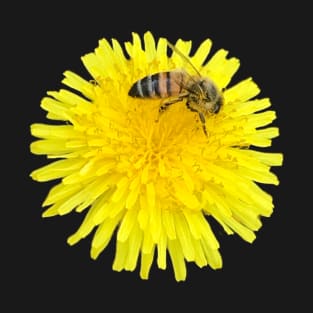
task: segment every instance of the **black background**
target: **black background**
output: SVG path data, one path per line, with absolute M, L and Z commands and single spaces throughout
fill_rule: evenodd
M 107 3 L 103 0 L 79 5 L 74 2 L 70 5 L 47 2 L 40 4 L 19 4 L 1 12 L 9 18 L 1 26 L 3 33 L 2 56 L 4 85 L 2 107 L 6 112 L 2 113 L 3 143 L 2 155 L 4 188 L 2 210 L 2 263 L 5 291 L 2 296 L 12 308 L 6 312 L 13 312 L 16 305 L 22 305 L 23 311 L 37 309 L 43 312 L 58 311 L 121 311 L 125 305 L 127 310 L 146 311 L 156 309 L 182 311 L 224 312 L 228 310 L 243 312 L 273 311 L 286 306 L 301 313 L 307 304 L 309 289 L 305 285 L 312 275 L 311 268 L 307 266 L 310 234 L 306 224 L 312 203 L 304 200 L 309 181 L 310 166 L 307 162 L 310 128 L 308 105 L 312 101 L 303 97 L 309 89 L 305 85 L 304 73 L 309 73 L 306 58 L 309 35 L 309 19 L 301 2 L 294 6 L 274 7 L 264 2 L 258 4 L 251 1 L 244 5 L 213 2 L 173 4 L 147 1 L 141 4 L 134 2 Z M 213 41 L 213 49 L 224 48 L 241 60 L 241 68 L 234 78 L 237 82 L 251 75 L 262 90 L 261 97 L 270 97 L 278 117 L 274 124 L 280 128 L 281 137 L 274 139 L 271 151 L 284 153 L 284 165 L 273 169 L 281 181 L 280 186 L 263 186 L 274 198 L 275 209 L 271 218 L 263 219 L 263 225 L 252 245 L 235 236 L 228 236 L 215 225 L 216 235 L 220 242 L 224 265 L 223 270 L 213 271 L 209 267 L 201 269 L 188 263 L 187 281 L 179 284 L 175 280 L 170 260 L 166 271 L 159 270 L 154 262 L 148 281 L 140 280 L 138 272 L 115 272 L 111 269 L 114 255 L 114 242 L 109 246 L 95 262 L 89 258 L 91 235 L 73 247 L 67 245 L 66 238 L 78 228 L 85 214 L 74 214 L 46 219 L 41 218 L 41 204 L 53 183 L 35 183 L 29 177 L 29 172 L 47 163 L 45 158 L 29 154 L 29 145 L 33 140 L 29 132 L 29 125 L 35 122 L 47 122 L 44 111 L 38 106 L 47 91 L 61 88 L 62 73 L 68 69 L 90 79 L 80 60 L 81 56 L 94 50 L 101 38 L 115 38 L 122 42 L 130 40 L 132 31 L 142 34 L 150 29 L 156 38 L 163 36 L 173 41 L 179 38 L 193 41 L 194 48 L 209 36 Z

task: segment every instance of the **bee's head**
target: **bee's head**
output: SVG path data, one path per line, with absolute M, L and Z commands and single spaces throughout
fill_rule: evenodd
M 204 104 L 207 110 L 210 112 L 215 114 L 219 112 L 220 109 L 223 104 L 223 99 L 222 95 L 219 91 L 218 89 L 213 82 L 207 79 L 202 81 L 200 85 L 203 93 L 204 94 L 203 99 Z

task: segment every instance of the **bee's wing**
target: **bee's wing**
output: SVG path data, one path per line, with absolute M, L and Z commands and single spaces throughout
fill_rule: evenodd
M 193 76 L 189 74 L 186 70 L 182 69 L 181 68 L 180 72 L 182 72 L 185 77 L 180 82 L 176 81 L 177 84 L 182 86 L 181 87 L 191 93 L 201 93 L 203 92 L 201 88 Z M 167 42 L 167 43 L 171 50 L 172 50 L 176 53 L 189 65 L 190 65 L 193 70 L 194 70 L 198 77 L 201 77 L 201 74 L 188 58 L 186 55 L 184 55 L 181 51 L 168 41 Z M 198 92 L 189 88 L 190 84 L 188 81 L 193 81 L 194 85 L 193 83 L 194 86 L 198 86 L 199 89 Z
M 203 97 L 204 95 L 203 89 L 202 89 L 200 84 L 199 83 L 202 79 L 191 75 L 186 71 L 183 69 L 178 69 L 171 72 L 177 74 L 172 76 L 172 78 L 175 82 L 180 88 L 180 94 L 185 97 L 188 93 L 196 95 L 199 97 Z

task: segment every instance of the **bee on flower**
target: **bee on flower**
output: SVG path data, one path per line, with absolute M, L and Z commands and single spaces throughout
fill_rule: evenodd
M 190 111 L 198 113 L 202 126 L 205 135 L 208 136 L 205 124 L 205 116 L 209 113 L 218 113 L 223 103 L 223 96 L 214 83 L 209 78 L 201 77 L 201 75 L 188 59 L 176 48 L 172 44 L 168 43 L 172 50 L 178 53 L 195 71 L 197 75 L 191 76 L 183 69 L 157 73 L 145 77 L 135 82 L 129 91 L 128 94 L 133 97 L 137 97 L 145 99 L 156 98 L 166 99 L 159 108 L 159 112 L 164 112 L 169 106 L 186 98 L 186 106 Z

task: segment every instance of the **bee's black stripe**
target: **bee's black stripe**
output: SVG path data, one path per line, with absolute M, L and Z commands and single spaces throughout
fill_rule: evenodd
M 150 97 L 150 93 L 149 90 L 151 85 L 151 83 L 149 87 L 150 77 L 151 76 L 147 76 L 145 77 L 140 81 L 140 85 L 142 93 L 141 97 L 146 98 L 146 97 Z
M 167 95 L 170 96 L 171 96 L 171 83 L 170 72 L 166 72 L 166 79 Z
M 158 73 L 151 75 L 145 77 L 133 84 L 128 93 L 128 95 L 132 97 L 149 98 L 165 96 L 170 96 L 172 92 L 170 72 L 165 72 L 167 73 L 161 72 L 163 73 Z
M 146 86 L 147 88 L 149 98 L 150 97 L 152 97 L 154 93 L 152 84 L 152 80 L 151 75 L 149 75 L 145 78 L 147 78 L 147 82 Z
M 155 92 L 155 95 L 159 97 L 160 97 L 160 93 L 159 82 L 160 75 L 158 72 L 157 74 L 153 74 L 151 77 L 152 81 L 152 87 Z
M 137 81 L 137 82 L 133 84 L 128 93 L 129 96 L 134 97 L 141 97 L 140 90 L 141 92 L 141 88 L 140 81 Z M 138 88 L 139 86 L 139 90 Z

